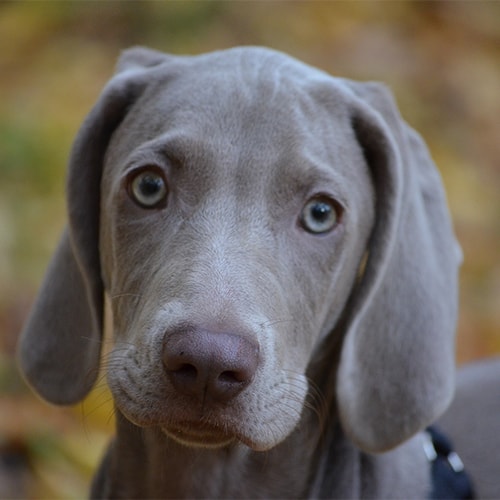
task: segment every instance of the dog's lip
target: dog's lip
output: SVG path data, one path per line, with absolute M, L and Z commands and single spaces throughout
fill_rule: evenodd
M 227 432 L 217 427 L 203 423 L 183 422 L 166 426 L 162 426 L 162 431 L 167 435 L 177 441 L 188 446 L 196 447 L 217 448 L 227 446 L 233 442 L 238 438 L 233 434 Z
M 256 451 L 264 451 L 270 448 L 269 446 L 253 439 L 246 433 L 240 429 L 238 424 L 230 421 L 217 425 L 197 420 L 185 420 L 185 418 L 171 418 L 166 419 L 156 415 L 157 418 L 139 418 L 125 409 L 118 407 L 124 417 L 138 427 L 155 427 L 160 429 L 167 436 L 184 445 L 194 447 L 217 448 L 223 447 L 238 441 L 243 444 Z

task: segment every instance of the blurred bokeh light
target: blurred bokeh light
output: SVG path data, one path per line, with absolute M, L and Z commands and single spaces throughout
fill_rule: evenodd
M 104 379 L 84 403 L 69 409 L 54 408 L 37 399 L 22 382 L 14 363 L 15 342 L 65 220 L 64 183 L 67 156 L 78 127 L 113 71 L 115 60 L 122 49 L 139 43 L 172 53 L 193 54 L 238 45 L 265 45 L 281 50 L 341 77 L 384 81 L 393 89 L 404 118 L 424 136 L 443 175 L 453 219 L 464 253 L 457 359 L 461 363 L 500 352 L 500 15 L 500 2 L 279 2 L 180 1 L 166 2 L 1 2 L 0 7 L 0 288 L 0 498 L 81 498 L 87 496 L 89 479 L 113 427 L 113 407 Z

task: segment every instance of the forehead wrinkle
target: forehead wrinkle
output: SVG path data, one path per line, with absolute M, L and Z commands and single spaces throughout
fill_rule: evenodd
M 186 82 L 182 77 L 153 93 L 156 106 L 160 105 L 160 111 L 156 115 L 154 130 L 164 130 L 160 137 L 144 143 L 137 148 L 136 157 L 145 161 L 149 158 L 166 160 L 173 171 L 194 172 L 198 183 L 208 182 L 210 178 L 225 177 L 225 183 L 231 182 L 238 195 L 247 193 L 255 183 L 256 170 L 261 181 L 269 182 L 273 172 L 268 172 L 276 164 L 298 164 L 304 155 L 305 144 L 312 142 L 311 148 L 318 149 L 317 134 L 320 130 L 318 114 L 325 115 L 316 100 L 303 85 L 288 74 L 286 61 L 279 61 L 285 68 L 263 66 L 253 69 L 252 82 L 248 81 L 248 69 L 223 68 L 218 77 L 233 75 L 229 82 L 213 90 L 217 93 L 226 92 L 225 99 L 213 99 L 212 89 L 202 88 L 199 75 L 195 81 Z M 318 171 L 308 168 L 302 173 L 303 165 L 297 165 L 297 177 L 302 176 L 301 184 L 312 184 L 314 180 L 328 180 L 330 172 L 325 168 L 326 176 L 320 176 Z M 284 170 L 283 175 L 294 175 L 294 168 Z M 199 92 L 186 92 L 183 82 L 192 90 L 196 88 Z M 238 86 L 238 80 L 247 81 L 245 86 Z M 142 115 L 142 120 L 150 121 L 150 117 Z M 326 149 L 325 145 L 319 144 L 319 149 Z
M 166 167 L 167 173 L 173 175 L 178 174 L 189 173 L 192 169 L 197 176 L 203 175 L 216 161 L 217 154 L 211 141 L 205 140 L 193 133 L 181 129 L 168 132 L 159 137 L 142 144 L 131 153 L 125 164 L 125 169 L 143 164 L 151 163 L 160 166 Z
M 161 137 L 153 144 L 156 154 L 163 156 L 168 161 L 177 169 L 184 169 L 195 163 L 208 163 L 213 161 L 214 156 L 213 147 L 210 141 L 203 139 L 203 135 L 198 134 L 180 129 L 168 133 Z

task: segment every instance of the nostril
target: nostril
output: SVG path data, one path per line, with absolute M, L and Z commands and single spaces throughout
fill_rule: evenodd
M 164 358 L 164 364 L 166 372 L 173 386 L 182 392 L 188 393 L 194 395 L 200 390 L 200 385 L 201 379 L 199 369 L 193 364 L 184 361 L 184 358 L 173 355 L 169 355 Z
M 237 371 L 224 371 L 218 376 L 218 380 L 222 382 L 229 383 L 243 383 L 247 381 L 247 380 L 246 376 L 242 373 Z
M 196 379 L 198 375 L 198 371 L 196 367 L 194 365 L 187 363 L 185 363 L 174 369 L 170 369 L 169 371 L 176 374 L 176 376 L 180 376 L 185 378 L 188 379 Z

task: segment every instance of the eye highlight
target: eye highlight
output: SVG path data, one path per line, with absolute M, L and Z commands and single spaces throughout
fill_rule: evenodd
M 167 184 L 162 172 L 158 167 L 150 166 L 136 170 L 129 175 L 127 179 L 127 191 L 132 200 L 140 206 L 144 208 L 157 208 L 165 206 L 168 192 Z
M 300 224 L 305 230 L 313 234 L 323 234 L 329 232 L 339 223 L 341 210 L 338 204 L 326 196 L 319 195 L 312 198 L 307 202 L 302 211 L 300 218 Z

